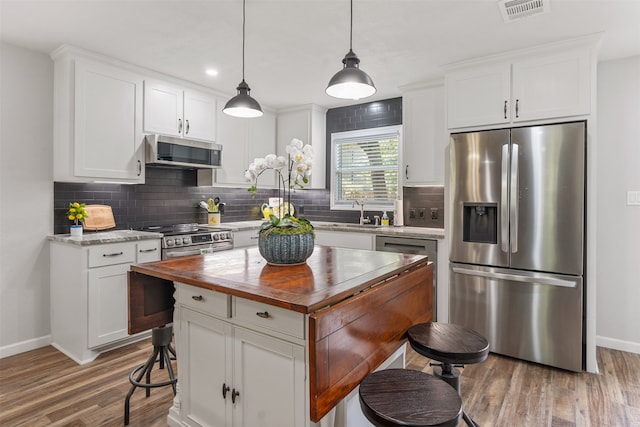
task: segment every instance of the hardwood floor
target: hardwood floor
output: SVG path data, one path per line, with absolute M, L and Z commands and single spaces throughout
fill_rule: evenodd
M 598 348 L 597 356 L 601 374 L 573 373 L 492 354 L 484 363 L 465 367 L 462 376 L 463 405 L 467 413 L 482 426 L 640 426 L 640 355 L 602 348 Z M 128 376 L 132 369 L 146 360 L 151 351 L 151 343 L 147 340 L 102 355 L 94 362 L 79 366 L 52 347 L 46 347 L 0 360 L 0 426 L 123 426 L 123 404 L 129 387 Z M 147 398 L 143 389 L 136 390 L 131 401 L 131 426 L 157 427 L 166 425 L 166 417 L 173 398 L 170 386 L 151 390 L 151 397 Z M 432 372 L 426 359 L 408 349 L 407 368 Z M 153 369 L 158 380 L 165 379 L 166 372 Z

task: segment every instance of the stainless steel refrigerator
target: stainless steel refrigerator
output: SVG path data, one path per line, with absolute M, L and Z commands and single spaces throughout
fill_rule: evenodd
M 450 135 L 452 216 L 450 258 L 450 322 L 466 326 L 486 336 L 493 352 L 574 371 L 584 370 L 584 303 L 586 126 L 585 122 L 568 123 L 454 134 Z

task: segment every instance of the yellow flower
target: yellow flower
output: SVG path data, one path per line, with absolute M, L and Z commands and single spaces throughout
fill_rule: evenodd
M 74 219 L 75 221 L 75 217 L 74 215 L 70 215 L 69 214 L 68 219 L 73 221 Z
M 77 208 L 81 206 L 80 205 L 78 202 L 74 202 L 73 205 L 73 207 Z
M 71 208 L 70 207 L 69 212 L 74 213 L 76 212 L 76 209 L 75 208 Z
M 75 218 L 79 220 L 83 218 L 83 215 L 81 213 L 77 213 L 79 214 L 76 214 Z

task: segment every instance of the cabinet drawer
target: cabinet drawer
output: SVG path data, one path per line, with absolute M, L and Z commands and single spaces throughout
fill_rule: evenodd
M 180 284 L 178 288 L 177 302 L 180 304 L 210 315 L 227 318 L 229 317 L 229 302 L 230 296 L 225 294 L 198 287 L 188 285 Z
M 298 338 L 304 339 L 304 315 L 301 313 L 241 298 L 234 297 L 234 317 L 239 321 L 244 322 L 264 328 L 289 335 Z
M 136 263 L 142 263 L 147 262 L 156 261 L 160 260 L 161 256 L 161 244 L 160 239 L 156 239 L 152 240 L 148 240 L 139 242 L 136 245 Z
M 89 268 L 126 263 L 135 263 L 135 244 L 131 243 L 116 243 L 114 244 L 100 245 L 89 247 Z

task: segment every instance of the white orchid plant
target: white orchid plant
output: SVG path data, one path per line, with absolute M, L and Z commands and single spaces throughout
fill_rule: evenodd
M 268 170 L 275 170 L 278 181 L 278 196 L 283 195 L 282 200 L 286 201 L 286 209 L 282 218 L 272 214 L 269 219 L 262 225 L 261 232 L 266 233 L 275 232 L 279 234 L 295 234 L 303 232 L 313 232 L 313 227 L 304 217 L 297 218 L 290 214 L 288 208 L 291 204 L 291 192 L 298 188 L 302 189 L 308 183 L 312 168 L 313 148 L 308 144 L 304 144 L 301 140 L 293 138 L 286 148 L 287 157 L 270 154 L 262 158 L 256 158 L 248 167 L 244 177 L 253 184 L 247 189 L 255 197 L 257 190 L 257 181 L 261 174 Z

